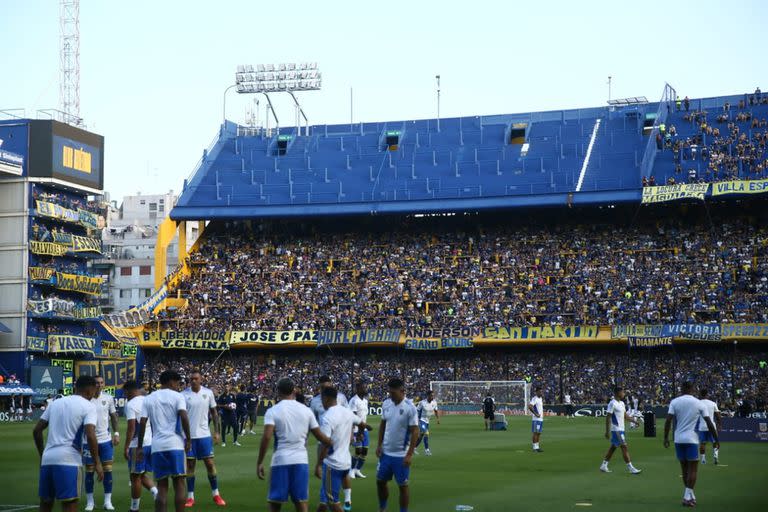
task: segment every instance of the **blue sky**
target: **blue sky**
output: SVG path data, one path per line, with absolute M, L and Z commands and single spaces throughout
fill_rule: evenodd
M 752 91 L 758 85 L 768 90 L 764 52 L 768 45 L 768 2 L 755 1 L 633 2 L 610 1 L 466 2 L 441 1 L 243 1 L 80 1 L 81 58 L 81 114 L 90 130 L 105 135 L 105 188 L 115 200 L 126 194 L 178 191 L 221 123 L 223 90 L 232 83 L 238 63 L 317 61 L 323 73 L 323 91 L 303 93 L 302 102 L 312 124 L 349 122 L 349 88 L 354 88 L 354 117 L 357 122 L 435 117 L 435 74 L 442 75 L 442 116 L 493 114 L 603 105 L 607 97 L 607 75 L 613 75 L 613 97 L 645 95 L 652 101 L 658 99 L 666 80 L 682 95 L 701 97 Z M 58 0 L 0 0 L 0 43 L 3 78 L 0 82 L 0 109 L 24 107 L 31 118 L 38 109 L 58 108 L 59 60 Z M 240 122 L 251 99 L 229 91 L 226 117 Z M 274 98 L 282 126 L 293 122 L 294 112 L 287 99 Z

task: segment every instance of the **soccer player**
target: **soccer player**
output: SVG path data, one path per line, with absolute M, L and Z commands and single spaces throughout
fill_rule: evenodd
M 231 392 L 231 388 L 227 385 L 217 401 L 219 409 L 221 410 L 222 430 L 222 447 L 226 447 L 226 436 L 228 431 L 232 431 L 234 446 L 242 446 L 238 441 L 239 428 L 237 420 L 236 408 L 237 408 L 236 396 Z
M 33 438 L 40 457 L 39 484 L 40 512 L 52 512 L 55 500 L 62 501 L 63 512 L 77 512 L 80 490 L 82 437 L 84 432 L 90 451 L 95 454 L 92 460 L 95 473 L 100 482 L 103 478 L 103 471 L 99 455 L 96 433 L 97 413 L 91 399 L 96 393 L 96 382 L 92 376 L 79 376 L 75 384 L 75 394 L 55 401 L 44 412 L 33 431 Z M 51 426 L 45 446 L 43 440 L 43 432 Z M 9 494 L 14 491 L 7 489 Z
M 350 478 L 367 478 L 361 471 L 366 459 L 370 443 L 368 430 L 370 430 L 370 425 L 365 428 L 359 427 L 355 427 L 355 436 L 354 440 L 355 454 L 352 458 L 350 474 Z M 356 393 L 349 401 L 349 409 L 360 419 L 361 423 L 366 423 L 369 409 L 369 404 L 367 398 L 367 389 L 364 382 L 357 382 L 356 389 Z
M 484 416 L 485 430 L 488 431 L 493 420 L 495 415 L 495 402 L 491 395 L 490 390 L 483 401 L 483 412 Z
M 260 445 L 257 466 L 258 479 L 265 480 L 265 471 L 263 462 L 273 436 L 276 441 L 271 463 L 271 474 L 269 484 L 268 502 L 271 512 L 280 512 L 282 504 L 291 499 L 297 512 L 308 512 L 309 474 L 308 454 L 306 447 L 307 433 L 311 432 L 323 444 L 331 446 L 331 440 L 321 431 L 315 418 L 309 408 L 296 402 L 294 398 L 294 384 L 289 378 L 283 378 L 277 382 L 278 403 L 267 410 L 264 420 L 264 429 Z
M 710 417 L 706 406 L 694 396 L 696 390 L 693 382 L 687 381 L 682 384 L 682 395 L 671 401 L 666 419 L 664 430 L 664 448 L 670 447 L 669 436 L 671 424 L 675 422 L 674 438 L 676 454 L 681 466 L 683 483 L 685 488 L 682 503 L 686 507 L 696 507 L 696 498 L 694 492 L 697 476 L 699 452 L 699 438 L 696 431 L 696 425 L 701 417 L 705 421 L 713 438 L 713 445 L 716 450 L 719 446 L 717 431 Z
M 115 510 L 111 502 L 113 483 L 112 467 L 114 451 L 113 447 L 118 445 L 120 441 L 118 427 L 118 417 L 113 397 L 103 391 L 104 385 L 104 378 L 98 374 L 95 378 L 97 391 L 91 401 L 94 405 L 97 412 L 97 420 L 96 431 L 99 454 L 104 473 L 103 483 L 104 493 L 104 509 L 108 511 Z M 94 510 L 94 467 L 91 451 L 84 445 L 83 454 L 83 463 L 86 468 L 85 480 L 86 502 L 85 512 L 90 512 Z M 110 422 L 112 431 L 110 436 Z
M 642 471 L 633 466 L 629 454 L 625 437 L 625 419 L 634 422 L 633 418 L 627 414 L 624 400 L 625 392 L 622 387 L 616 386 L 614 389 L 614 398 L 608 403 L 607 410 L 605 432 L 605 438 L 609 439 L 609 431 L 611 445 L 606 454 L 600 467 L 600 471 L 607 473 L 612 472 L 608 467 L 610 459 L 618 446 L 621 450 L 623 458 L 628 470 L 632 474 L 638 474 Z
M 219 493 L 216 465 L 215 467 L 213 445 L 220 442 L 221 423 L 217 410 L 217 405 L 212 391 L 202 385 L 202 376 L 200 371 L 196 369 L 190 373 L 190 386 L 182 392 L 190 422 L 191 442 L 191 449 L 187 453 L 187 496 L 185 507 L 191 507 L 195 505 L 194 491 L 195 487 L 195 469 L 197 460 L 203 460 L 205 465 L 214 503 L 219 506 L 227 505 Z M 209 425 L 209 413 L 214 427 L 214 432 L 212 437 Z
M 189 419 L 184 398 L 178 391 L 181 384 L 181 377 L 175 370 L 166 370 L 160 376 L 161 389 L 152 393 L 144 399 L 140 423 L 137 447 L 135 456 L 137 464 L 143 460 L 143 442 L 147 424 L 150 423 L 153 429 L 152 448 L 151 456 L 154 475 L 158 485 L 158 494 L 155 501 L 155 512 L 166 512 L 169 488 L 169 478 L 173 479 L 175 512 L 183 512 L 185 504 L 185 478 L 186 474 L 185 453 L 191 450 L 191 437 Z
M 246 435 L 245 424 L 248 417 L 248 407 L 249 397 L 246 391 L 246 386 L 242 383 L 236 396 L 236 412 L 239 434 L 242 436 Z
M 697 423 L 697 428 L 700 444 L 701 464 L 706 464 L 706 443 L 714 443 L 714 438 L 705 421 L 700 417 Z M 708 391 L 702 388 L 699 392 L 699 398 L 707 410 L 707 414 L 713 421 L 719 433 L 721 423 L 721 414 L 717 404 L 713 401 L 708 399 Z M 714 465 L 717 465 L 719 461 L 719 448 L 713 448 Z
M 322 403 L 322 390 L 328 387 L 333 387 L 333 382 L 329 376 L 324 375 L 319 378 L 318 393 L 311 398 L 309 406 L 315 417 L 319 425 L 322 423 L 322 419 L 326 411 Z M 344 495 L 344 510 L 347 511 L 351 510 L 351 478 L 346 478 L 342 483 Z M 348 407 L 348 402 L 346 396 L 341 392 L 337 392 L 337 404 L 343 407 Z M 322 447 L 318 446 L 318 457 L 320 448 Z
M 144 458 L 138 463 L 135 456 L 138 444 L 138 425 L 140 421 L 144 398 L 143 391 L 135 380 L 127 380 L 122 387 L 127 402 L 124 409 L 127 422 L 127 428 L 124 452 L 124 456 L 128 462 L 131 486 L 131 495 L 130 512 L 139 512 L 142 485 L 149 490 L 154 498 L 158 492 L 157 488 L 151 478 L 147 473 L 152 471 L 151 460 L 151 448 L 152 436 L 151 425 L 148 423 L 145 429 L 142 449 Z
M 257 423 L 258 412 L 258 408 L 260 401 L 260 396 L 254 392 L 256 392 L 256 388 L 252 386 L 249 391 L 248 396 L 247 413 L 248 417 L 249 429 L 248 428 L 249 433 L 255 435 L 254 427 Z
M 566 418 L 574 418 L 574 411 L 572 401 L 572 393 L 570 389 L 565 393 L 564 397 L 564 402 L 566 410 Z
M 440 423 L 438 409 L 438 405 L 431 390 L 427 394 L 427 398 L 420 401 L 417 407 L 417 411 L 419 420 L 419 425 L 420 435 L 416 446 L 418 447 L 423 439 L 425 450 L 425 455 L 431 456 L 431 451 L 429 447 L 429 431 L 430 417 L 434 415 L 439 425 Z
M 321 479 L 320 504 L 316 511 L 323 512 L 328 509 L 334 512 L 343 512 L 339 497 L 343 481 L 348 478 L 351 470 L 351 458 L 349 452 L 350 441 L 354 425 L 358 428 L 358 437 L 362 437 L 362 433 L 367 431 L 366 426 L 358 415 L 347 408 L 337 404 L 337 390 L 333 387 L 325 387 L 322 392 L 322 399 L 326 412 L 323 417 L 323 421 L 320 426 L 321 430 L 332 442 L 332 449 L 322 444 L 315 472 L 316 476 Z
M 542 393 L 541 387 L 536 387 L 534 396 L 531 400 L 528 408 L 532 415 L 532 449 L 536 452 L 540 452 L 544 451 L 539 447 L 539 442 L 543 426 L 544 411 Z
M 409 489 L 408 485 L 411 462 L 419 432 L 418 425 L 418 414 L 413 403 L 405 399 L 405 384 L 400 378 L 393 378 L 388 381 L 389 397 L 382 405 L 382 414 L 376 453 L 379 458 L 377 473 L 377 490 L 380 512 L 386 511 L 389 494 L 388 487 L 388 482 L 394 477 L 399 488 L 399 500 L 400 512 L 407 512 L 409 501 Z

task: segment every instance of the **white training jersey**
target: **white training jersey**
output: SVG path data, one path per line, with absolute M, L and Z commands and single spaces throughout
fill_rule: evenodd
M 357 415 L 347 408 L 342 406 L 337 405 L 328 409 L 324 415 L 320 428 L 332 441 L 332 449 L 324 460 L 326 465 L 332 469 L 343 471 L 351 469 L 351 458 L 349 450 L 353 426 L 360 424 L 361 420 Z
M 187 388 L 182 392 L 189 417 L 191 438 L 196 439 L 212 437 L 209 426 L 209 413 L 211 408 L 215 409 L 217 405 L 213 392 L 202 385 L 200 391 L 194 392 L 191 388 Z
M 716 403 L 708 399 L 702 399 L 701 402 L 704 406 L 706 410 L 706 416 L 710 417 L 710 418 L 714 424 L 715 418 L 715 413 L 719 413 L 720 411 Z M 709 432 L 709 428 L 706 422 L 701 415 L 697 421 L 697 430 L 701 432 Z
M 639 403 L 639 399 L 635 397 L 633 397 L 632 400 L 633 408 L 634 410 L 638 410 Z
M 186 410 L 186 403 L 180 392 L 165 388 L 154 392 L 144 399 L 141 417 L 146 417 L 153 427 L 152 452 L 159 452 L 177 450 L 184 450 L 184 440 L 180 417 L 178 413 Z
M 41 465 L 50 465 L 81 466 L 82 462 L 81 451 L 85 437 L 85 425 L 97 425 L 97 411 L 92 403 L 79 395 L 71 395 L 53 402 L 43 413 L 40 419 L 48 423 L 48 435 L 46 445 L 42 456 Z
M 90 400 L 96 408 L 97 414 L 96 435 L 98 443 L 111 442 L 110 431 L 110 415 L 116 413 L 116 409 L 114 399 L 112 396 L 102 391 L 98 397 Z
M 417 407 L 418 416 L 420 421 L 428 424 L 430 421 L 430 417 L 432 417 L 438 409 L 438 405 L 435 399 L 431 400 L 433 401 L 422 400 Z
M 535 396 L 531 398 L 530 404 L 538 414 L 538 418 L 536 415 L 532 415 L 532 421 L 543 421 L 544 417 L 543 398 Z
M 264 418 L 264 425 L 273 425 L 275 442 L 271 463 L 272 466 L 300 464 L 308 464 L 308 456 L 306 446 L 307 435 L 309 431 L 319 426 L 311 410 L 305 406 L 291 399 L 283 399 L 266 411 Z
M 569 394 L 565 394 L 564 397 L 564 402 L 566 405 L 570 405 L 571 403 L 571 397 Z
M 311 398 L 309 407 L 316 419 L 319 424 L 322 420 L 322 418 L 326 411 L 322 404 L 322 399 L 320 393 Z M 337 395 L 337 405 L 344 407 L 348 407 L 348 401 L 346 397 L 343 393 L 339 391 Z
M 610 416 L 611 422 L 611 426 L 610 428 L 611 432 L 623 432 L 625 429 L 625 421 L 626 407 L 624 402 L 614 398 L 609 403 L 607 407 L 607 412 Z
M 675 419 L 674 442 L 680 444 L 699 444 L 699 439 L 696 430 L 696 424 L 701 416 L 707 416 L 708 412 L 702 402 L 692 395 L 682 395 L 672 400 L 669 406 L 668 414 L 674 415 Z
M 145 397 L 142 395 L 138 395 L 126 403 L 125 408 L 125 416 L 127 421 L 134 420 L 136 423 L 133 437 L 130 441 L 129 448 L 136 448 L 138 445 L 138 437 L 143 406 L 143 404 Z M 143 447 L 150 447 L 152 443 L 152 430 L 150 421 L 148 420 L 146 424 L 145 432 L 143 440 Z
M 363 423 L 367 423 L 367 415 L 369 411 L 369 401 L 365 398 L 361 398 L 357 395 L 355 395 L 349 400 L 348 407 Z M 357 427 L 355 427 L 354 431 L 357 432 Z
M 405 399 L 396 405 L 391 399 L 387 399 L 382 405 L 382 421 L 386 421 L 386 425 L 382 445 L 382 450 L 384 454 L 395 457 L 403 457 L 406 455 L 410 441 L 410 427 L 418 426 L 418 414 L 416 408 L 411 401 Z

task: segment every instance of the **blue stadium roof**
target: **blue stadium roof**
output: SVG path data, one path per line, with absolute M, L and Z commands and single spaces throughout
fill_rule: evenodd
M 272 134 L 228 122 L 221 126 L 217 139 L 203 154 L 170 217 L 181 220 L 411 212 L 433 212 L 528 206 L 549 206 L 640 201 L 642 176 L 654 173 L 659 184 L 675 169 L 664 157 L 657 162 L 651 127 L 679 115 L 672 104 L 660 102 L 622 106 L 442 119 L 425 120 L 310 126 L 309 135 L 299 134 L 295 128 L 284 128 Z M 692 100 L 691 110 L 720 107 L 726 100 L 734 104 L 744 95 Z M 688 130 L 679 119 L 680 129 Z

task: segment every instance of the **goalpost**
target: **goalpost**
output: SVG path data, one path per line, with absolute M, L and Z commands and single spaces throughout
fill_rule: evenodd
M 527 414 L 527 405 L 530 401 L 531 384 L 525 381 L 430 381 L 430 388 L 433 392 L 441 410 L 458 414 L 478 414 L 482 407 L 483 401 L 489 393 L 494 400 L 496 405 L 496 411 L 511 414 Z

